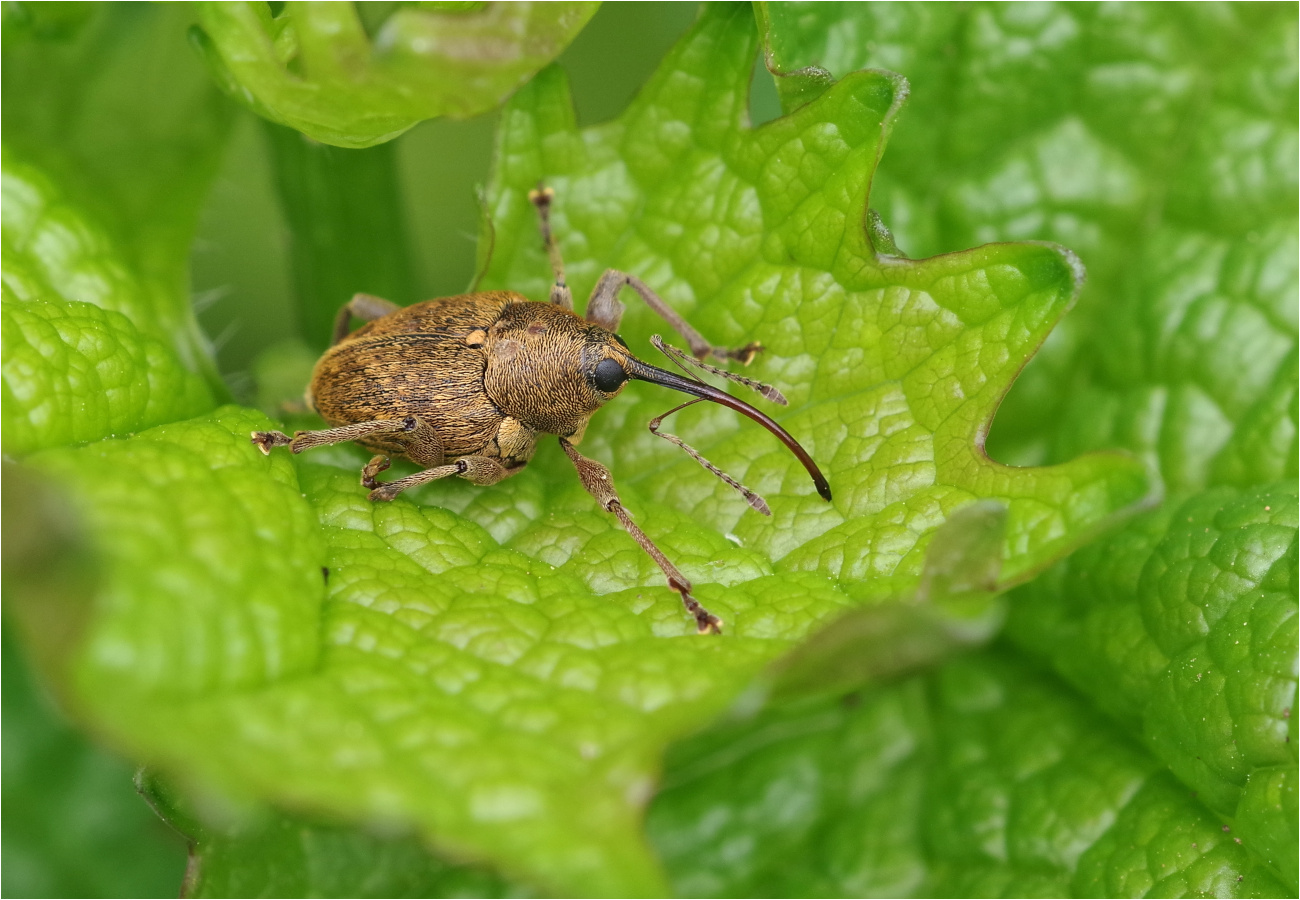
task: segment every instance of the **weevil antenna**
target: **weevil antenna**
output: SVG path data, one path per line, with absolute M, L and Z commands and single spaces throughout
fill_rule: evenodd
M 696 397 L 723 405 L 752 419 L 764 427 L 780 440 L 796 457 L 810 475 L 819 495 L 829 502 L 832 498 L 828 482 L 808 453 L 786 430 L 764 413 L 749 404 L 705 383 L 655 367 L 629 356 L 624 366 L 626 374 L 630 377 L 664 386 Z
M 743 385 L 761 394 L 765 399 L 783 406 L 788 406 L 788 402 L 784 395 L 774 386 L 708 364 L 663 341 L 660 335 L 651 336 L 651 343 L 680 367 L 683 372 L 687 371 L 681 363 L 686 363 L 697 368 Z
M 707 470 L 741 494 L 751 507 L 766 516 L 771 516 L 771 511 L 765 499 L 739 482 L 705 458 L 692 447 L 675 435 L 658 430 L 662 421 L 672 414 L 702 401 L 697 397 L 679 405 L 650 421 L 648 427 L 651 433 L 674 444 L 683 450 Z

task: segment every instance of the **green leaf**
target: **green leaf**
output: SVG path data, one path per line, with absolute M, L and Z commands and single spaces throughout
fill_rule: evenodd
M 190 839 L 190 858 L 182 894 L 186 897 L 518 897 L 532 894 L 479 867 L 445 862 L 429 854 L 418 838 L 408 834 L 365 830 L 279 814 L 266 809 L 243 810 L 241 814 L 203 812 L 155 773 L 143 773 L 138 779 L 141 791 L 155 808 Z
M 1297 767 L 1293 759 L 1289 764 L 1259 768 L 1250 773 L 1237 810 L 1238 832 L 1257 857 L 1263 859 L 1274 871 L 1282 874 L 1284 883 L 1295 885 L 1297 878 L 1297 861 L 1293 851 L 1298 839 L 1297 828 Z M 1294 738 L 1294 725 L 1290 729 Z
M 133 790 L 130 765 L 95 748 L 55 712 L 25 669 L 22 651 L 5 628 L 3 658 L 3 726 L 5 734 L 3 793 L 3 892 L 10 897 L 61 896 L 145 897 L 174 895 L 184 869 L 184 851 L 179 837 L 160 821 Z
M 945 665 L 929 677 L 846 697 L 769 707 L 755 717 L 727 719 L 672 749 L 662 791 L 652 805 L 647 824 L 682 896 L 1144 896 L 1154 895 L 1281 896 L 1285 890 L 1150 758 L 1054 678 L 1008 659 L 1004 647 Z
M 236 689 L 245 690 L 312 671 L 320 658 L 320 609 L 324 588 L 320 565 L 324 552 L 315 518 L 300 492 L 291 466 L 283 458 L 250 468 L 242 443 L 248 431 L 267 424 L 262 415 L 226 406 L 207 417 L 187 423 L 159 426 L 128 440 L 107 440 L 84 448 L 49 450 L 28 459 L 49 483 L 73 492 L 103 568 L 104 583 L 70 652 L 79 657 L 78 669 L 70 673 L 74 691 L 114 707 L 113 713 L 132 719 L 148 712 L 128 709 L 140 693 L 157 692 L 160 703 Z M 172 586 L 184 586 L 185 604 L 173 603 Z
M 1294 854 L 1278 852 L 1289 832 L 1276 826 L 1296 819 L 1294 787 L 1287 809 L 1279 809 L 1280 797 L 1265 799 L 1274 778 L 1295 780 L 1296 748 L 1288 732 L 1297 694 L 1297 493 L 1294 481 L 1242 491 L 1222 488 L 1196 495 L 1181 506 L 1169 506 L 1084 549 L 1045 576 L 1013 606 L 1009 633 L 1019 644 L 1049 658 L 1057 670 L 1131 730 L 1213 811 L 1233 823 L 1242 837 L 1292 883 L 1296 876 Z
M 91 230 L 101 230 L 114 247 L 120 265 L 133 278 L 135 326 L 171 345 L 186 367 L 204 376 L 214 391 L 225 393 L 190 307 L 188 257 L 199 210 L 216 169 L 234 109 L 218 93 L 183 41 L 191 10 L 184 4 L 95 4 L 77 18 L 78 27 L 70 30 L 41 27 L 24 3 L 5 7 L 3 73 L 6 84 L 22 86 L 6 92 L 3 110 L 4 143 L 17 159 L 39 170 Z M 46 263 L 72 283 L 51 285 L 90 294 L 64 293 L 70 299 L 94 302 L 102 287 L 70 279 L 81 261 L 57 256 L 62 250 L 57 229 L 40 248 L 56 255 Z M 7 188 L 5 230 L 11 227 Z M 39 227 L 37 221 L 23 221 L 20 228 Z M 39 219 L 41 206 L 30 209 Z
M 242 826 L 200 843 L 195 869 L 187 886 L 186 897 L 285 897 L 289 896 L 424 897 L 525 897 L 533 894 L 512 887 L 496 877 L 477 868 L 446 863 L 429 854 L 418 839 L 372 836 L 353 828 L 308 824 L 280 817 L 271 817 L 252 826 Z
M 1240 493 L 1211 492 L 1189 503 L 1196 535 L 1156 589 L 1140 593 L 1137 580 L 1157 545 L 1176 558 L 1180 541 L 1163 529 L 1184 515 L 1176 503 L 1083 552 L 1058 571 L 1016 592 L 1011 634 L 1023 648 L 1042 655 L 1133 735 L 1146 741 L 1200 797 L 1169 788 L 1143 812 L 1124 814 L 1077 867 L 1073 888 L 992 881 L 924 891 L 1016 895 L 1038 890 L 1087 896 L 1196 892 L 1295 893 L 1295 753 L 1290 715 L 1296 704 L 1294 509 L 1296 438 L 1295 213 L 1295 8 L 1247 8 L 1182 15 L 1160 7 L 1058 7 L 784 3 L 761 5 L 768 61 L 788 110 L 821 95 L 833 74 L 881 64 L 909 73 L 917 117 L 903 117 L 872 193 L 906 250 L 930 254 L 982 240 L 1054 235 L 1080 251 L 1091 271 L 1079 308 L 1008 398 L 989 439 L 994 457 L 1027 463 L 1065 459 L 1086 448 L 1122 445 L 1143 453 L 1175 492 L 1215 483 L 1249 486 L 1281 477 L 1292 481 Z M 815 847 L 762 844 L 762 818 L 728 821 L 727 849 L 760 845 L 752 859 L 809 880 L 834 867 L 798 864 L 822 846 L 881 837 L 901 818 L 898 799 L 881 815 L 870 798 L 846 801 L 837 785 L 821 816 L 809 813 Z M 1217 624 L 1215 647 L 1230 662 L 1176 671 L 1154 646 L 1155 623 L 1209 600 L 1247 615 Z M 1213 854 L 1192 868 L 1170 855 L 1229 827 L 1256 868 L 1262 859 L 1284 880 L 1205 880 L 1223 868 Z M 899 893 L 898 863 L 822 893 Z M 1276 560 L 1273 594 L 1257 599 L 1235 568 L 1256 569 L 1261 559 Z M 765 796 L 783 783 L 732 761 L 745 787 L 716 794 Z M 893 837 L 899 858 L 923 869 L 929 844 Z M 1277 535 L 1250 517 L 1277 497 L 1286 522 Z M 789 788 L 783 802 L 805 810 L 817 806 L 817 792 Z M 698 874 L 708 850 L 697 847 L 672 868 Z M 865 872 L 880 859 L 864 852 L 841 871 Z M 850 766 L 848 757 L 818 760 L 818 772 Z M 660 831 L 660 846 L 684 844 L 673 826 Z M 1155 592 L 1166 598 L 1163 613 L 1142 600 Z M 1119 867 L 1107 876 L 1095 863 L 1108 857 Z M 1250 751 L 1231 744 L 1240 731 Z M 682 796 L 656 801 L 671 810 Z M 1214 821 L 1226 807 L 1231 825 Z M 706 821 L 721 830 L 720 812 Z
M 1288 889 L 1257 862 L 1257 854 L 1244 852 L 1239 838 L 1207 813 L 1203 807 L 1167 774 L 1152 778 L 1120 814 L 1111 829 L 1082 856 L 1073 883 L 1075 896 L 1212 896 L 1267 897 L 1288 896 Z
M 68 694 L 53 698 L 28 668 L 28 662 L 56 660 L 79 633 L 101 572 L 81 526 L 45 485 L 22 466 L 4 462 L 3 523 L 4 610 L 3 643 L 3 892 L 9 896 L 174 896 L 185 867 L 184 845 L 178 834 L 156 816 L 133 788 L 131 764 L 96 747 L 66 719 Z M 19 621 L 12 615 L 18 601 L 25 603 L 30 614 Z M 23 647 L 18 643 L 15 625 L 22 626 Z
M 441 116 L 468 117 L 491 110 L 564 49 L 594 14 L 598 2 L 484 4 L 474 9 L 449 9 L 439 4 L 402 4 L 377 23 L 365 5 L 292 3 L 275 18 L 263 2 L 201 3 L 202 30 L 193 31 L 194 39 L 225 91 L 267 119 L 296 129 L 315 140 L 342 147 L 367 147 L 390 140 L 423 120 Z
M 999 631 L 1005 615 L 1005 605 L 993 596 L 999 580 L 1007 509 L 996 501 L 984 501 L 960 508 L 936 532 L 927 549 L 925 565 L 914 597 L 901 597 L 895 602 L 867 605 L 840 616 L 774 664 L 741 701 L 741 705 L 757 704 L 771 696 L 780 699 L 820 693 L 842 693 L 889 681 L 933 666 L 957 651 L 985 643 Z
M 497 545 L 483 528 L 443 510 L 369 503 L 356 487 L 355 457 L 345 456 L 346 469 L 307 464 L 299 487 L 287 456 L 261 458 L 246 436 L 266 420 L 229 408 L 210 420 L 170 426 L 76 451 L 52 451 L 32 458 L 49 481 L 72 489 L 110 569 L 70 675 L 76 693 L 135 755 L 247 792 L 351 815 L 419 824 L 445 848 L 493 852 L 505 867 L 590 885 L 653 884 L 656 876 L 637 836 L 634 810 L 648 790 L 653 747 L 715 709 L 740 687 L 765 642 L 702 644 L 694 635 L 655 641 L 638 590 L 600 598 L 573 578 Z M 684 692 L 674 673 L 703 653 L 732 663 L 701 671 Z M 660 627 L 683 633 L 679 608 L 669 598 L 658 599 Z M 322 564 L 330 569 L 330 602 L 321 610 Z M 602 835 L 604 858 L 590 854 L 591 834 Z M 321 529 L 300 493 L 302 488 L 315 499 Z M 186 585 L 186 602 L 179 606 L 169 585 Z M 788 599 L 797 610 L 818 594 Z
M 1091 270 L 1077 310 L 1012 392 L 989 437 L 994 458 L 1049 463 L 1094 447 L 1124 446 L 1145 455 L 1177 498 L 1215 483 L 1247 487 L 1291 478 L 1281 489 L 1293 496 L 1296 471 L 1296 264 L 1294 7 L 1241 7 L 1218 11 L 1160 8 L 861 5 L 844 12 L 807 4 L 767 5 L 769 56 L 784 70 L 815 63 L 841 75 L 861 66 L 886 65 L 909 73 L 918 117 L 903 121 L 874 186 L 873 198 L 908 251 L 930 253 L 981 240 L 1053 236 L 1079 252 Z M 1213 674 L 1189 669 L 1184 685 L 1175 678 L 1151 637 L 1137 578 L 1177 505 L 1088 551 L 1060 572 L 1017 593 L 1012 633 L 1027 651 L 1049 654 L 1055 667 L 1159 750 L 1211 808 L 1232 817 L 1247 772 L 1239 769 L 1226 784 L 1220 771 L 1244 764 L 1223 746 L 1237 719 L 1220 706 L 1196 735 L 1190 694 L 1210 694 Z M 1288 830 L 1241 825 L 1265 860 L 1280 858 L 1267 845 L 1290 846 Z M 1269 697 L 1267 719 L 1294 705 L 1294 688 L 1281 699 L 1254 682 L 1249 689 Z M 1289 684 L 1295 668 L 1294 647 L 1268 664 Z M 1192 765 L 1211 732 L 1220 750 L 1216 763 Z M 1277 627 L 1273 612 L 1243 617 L 1249 631 Z M 1244 537 L 1224 544 L 1251 553 L 1262 550 Z M 1185 603 L 1195 582 L 1165 589 Z M 1296 608 L 1293 589 L 1280 598 L 1283 612 Z M 1285 821 L 1275 803 L 1262 805 L 1274 822 Z M 1222 494 L 1208 494 L 1199 503 L 1227 502 Z
M 1296 476 L 1297 174 L 1295 7 L 1288 5 L 1217 8 L 897 4 L 828 5 L 796 2 L 761 5 L 769 65 L 784 73 L 813 64 L 841 77 L 862 67 L 883 66 L 905 73 L 913 86 L 912 114 L 903 119 L 873 187 L 872 202 L 911 255 L 940 253 L 991 240 L 1057 239 L 1079 254 L 1090 270 L 1078 306 L 1009 396 L 989 439 L 994 457 L 1023 464 L 1065 461 L 1087 450 L 1125 446 L 1148 457 L 1173 493 L 1222 482 L 1243 485 Z
M 0 318 L 3 322 L 2 416 L 5 452 L 13 454 L 96 440 L 195 415 L 214 406 L 211 391 L 180 355 L 186 349 L 167 328 L 167 315 L 157 307 L 164 298 L 150 292 L 125 261 L 121 249 L 35 169 L 17 162 L 5 153 L 2 173 L 5 216 L 0 241 L 3 251 L 3 286 L 0 290 Z
M 816 497 L 797 463 L 719 410 L 703 411 L 690 426 L 691 441 L 773 500 L 774 520 L 764 524 L 695 464 L 656 446 L 640 425 L 668 401 L 647 395 L 625 397 L 592 425 L 588 453 L 610 463 L 627 505 L 730 627 L 718 640 L 700 639 L 653 564 L 584 491 L 553 444 L 524 472 L 489 490 L 447 483 L 390 504 L 370 504 L 356 477 L 366 455 L 353 448 L 262 457 L 247 439 L 266 419 L 233 407 L 115 441 L 36 454 L 30 464 L 65 495 L 87 528 L 106 573 L 77 637 L 63 649 L 62 681 L 89 719 L 118 745 L 199 794 L 214 792 L 398 833 L 409 829 L 446 857 L 490 862 L 504 875 L 552 893 L 663 893 L 667 884 L 639 826 L 665 747 L 725 709 L 758 671 L 836 614 L 864 603 L 916 593 L 933 533 L 952 513 L 985 497 L 1007 508 L 1000 586 L 1029 577 L 1145 495 L 1148 484 L 1133 459 L 1101 454 L 1047 469 L 1007 469 L 988 460 L 980 446 L 996 405 L 1022 365 L 1074 299 L 1081 273 L 1068 251 L 1044 244 L 991 246 L 930 261 L 877 258 L 866 235 L 866 192 L 906 83 L 878 72 L 849 77 L 795 115 L 753 130 L 745 126 L 746 89 L 757 44 L 747 7 L 710 7 L 628 111 L 612 124 L 577 131 L 559 73 L 548 70 L 506 111 L 492 196 L 495 250 L 485 283 L 547 296 L 547 267 L 525 195 L 541 176 L 557 189 L 556 222 L 575 287 L 586 291 L 606 264 L 629 269 L 656 286 L 713 340 L 767 344 L 757 375 L 785 387 L 793 405 L 781 421 L 810 446 L 837 491 L 832 506 Z M 630 309 L 624 333 L 640 348 L 655 325 L 644 309 Z M 36 615 L 31 601 L 18 601 L 19 619 Z

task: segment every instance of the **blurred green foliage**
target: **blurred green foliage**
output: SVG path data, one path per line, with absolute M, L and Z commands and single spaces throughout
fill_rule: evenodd
M 185 841 L 141 801 L 132 784 L 132 766 L 94 746 L 59 714 L 28 672 L 25 655 L 6 627 L 3 645 L 3 891 L 7 897 L 174 897 L 185 871 Z
M 442 116 L 465 118 L 491 110 L 561 51 L 593 16 L 599 2 L 560 2 L 456 5 L 414 3 L 364 4 L 282 4 L 275 10 L 265 3 L 202 3 L 197 11 L 202 25 L 189 33 L 227 94 L 267 119 L 295 129 L 312 140 L 339 147 L 363 148 L 389 141 L 421 121 Z
M 714 7 L 638 101 L 627 104 L 696 15 L 690 4 L 607 4 L 558 59 L 574 91 L 575 122 L 560 70 L 546 69 L 501 112 L 457 123 L 374 99 L 403 77 L 345 57 L 424 16 L 474 15 L 475 4 L 370 5 L 333 45 L 297 5 L 205 7 L 182 5 L 10 4 L 4 8 L 4 402 L 5 470 L 4 893 L 147 896 L 176 893 L 185 851 L 131 788 L 129 768 L 65 726 L 21 662 L 31 656 L 71 716 L 119 749 L 162 766 L 139 777 L 144 796 L 192 842 L 187 894 L 433 896 L 650 891 L 721 895 L 1294 895 L 1296 890 L 1296 6 L 758 4 L 763 71 L 746 94 L 753 48 L 748 6 Z M 547 272 L 523 194 L 541 176 L 560 189 L 557 223 L 579 296 L 607 264 L 639 272 L 720 340 L 765 337 L 764 376 L 790 388 L 798 429 L 831 454 L 844 525 L 821 529 L 819 500 L 776 531 L 740 519 L 693 465 L 649 448 L 640 423 L 659 407 L 631 398 L 599 419 L 586 452 L 615 464 L 622 492 L 737 627 L 716 645 L 679 637 L 681 611 L 627 539 L 594 510 L 556 458 L 489 492 L 449 484 L 378 510 L 356 492 L 354 451 L 262 460 L 245 443 L 264 415 L 218 404 L 231 396 L 288 415 L 334 308 L 354 289 L 410 300 L 461 292 L 474 278 L 544 296 Z M 1090 280 L 1008 399 L 987 442 L 994 459 L 1050 469 L 1005 470 L 982 458 L 934 478 L 935 446 L 969 455 L 1014 372 L 1072 300 L 1078 280 L 1055 249 L 1011 245 L 915 263 L 901 259 L 1017 240 L 1058 240 L 1083 256 Z M 994 605 L 987 594 L 998 570 L 1026 580 L 1142 492 L 1133 464 L 1080 453 L 1117 448 L 1140 455 L 1167 499 Z M 778 505 L 803 503 L 796 482 L 721 417 L 692 424 L 724 466 L 771 480 Z M 251 15 L 279 36 L 269 50 L 284 71 L 242 74 L 220 58 L 242 39 L 217 19 Z M 255 110 L 358 147 L 410 127 L 400 139 L 361 151 L 321 146 L 223 99 L 208 68 Z M 956 501 L 996 496 L 967 537 L 924 543 Z M 994 630 L 1009 608 L 1007 638 L 967 658 L 931 665 Z M 838 629 L 814 630 L 843 605 L 893 598 L 899 606 L 858 606 Z M 653 323 L 631 308 L 624 333 L 641 347 Z M 815 633 L 780 670 L 751 681 L 782 650 Z M 649 813 L 646 843 L 637 820 L 673 738 Z M 903 385 L 896 403 L 870 393 L 893 378 Z M 300 90 L 305 84 L 328 95 L 305 114 Z M 985 546 L 1006 527 L 1005 561 Z M 560 48 L 530 49 L 533 70 Z

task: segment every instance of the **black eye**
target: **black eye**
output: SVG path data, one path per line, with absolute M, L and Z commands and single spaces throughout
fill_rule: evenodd
M 606 358 L 597 364 L 593 373 L 593 383 L 596 388 L 605 393 L 614 393 L 626 381 L 627 376 L 620 364 L 612 359 Z

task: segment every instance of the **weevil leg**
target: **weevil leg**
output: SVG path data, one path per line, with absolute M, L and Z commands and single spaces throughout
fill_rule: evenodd
M 562 257 L 550 223 L 550 208 L 555 196 L 552 189 L 539 182 L 538 187 L 529 193 L 529 200 L 537 210 L 542 238 L 555 278 L 550 294 L 550 302 L 569 310 L 573 309 L 572 293 L 566 282 Z
M 614 486 L 608 469 L 601 464 L 581 455 L 569 441 L 560 438 L 560 444 L 575 466 L 583 486 L 607 512 L 613 513 L 639 546 L 651 557 L 664 573 L 670 587 L 678 592 L 686 609 L 695 619 L 699 634 L 721 633 L 724 622 L 703 607 L 691 594 L 692 585 L 676 567 L 636 524 L 623 506 Z
M 600 278 L 588 299 L 585 312 L 585 320 L 612 332 L 617 331 L 626 308 L 624 304 L 618 300 L 618 291 L 627 284 L 627 276 L 617 270 L 609 269 Z
M 268 431 L 266 432 L 251 432 L 251 441 L 265 455 L 269 455 L 271 450 L 276 447 L 290 445 L 293 439 L 282 432 L 276 431 Z
M 623 287 L 631 287 L 655 313 L 665 320 L 687 343 L 695 357 L 702 360 L 712 355 L 720 359 L 732 359 L 748 365 L 757 353 L 764 349 L 760 343 L 755 342 L 733 349 L 712 345 L 680 315 L 638 277 L 610 268 L 601 277 L 589 298 L 586 310 L 586 320 L 610 331 L 617 331 L 625 309 L 617 295 Z
M 389 457 L 382 454 L 376 455 L 363 467 L 360 480 L 361 485 L 369 489 L 375 489 L 381 484 L 376 480 L 376 476 L 390 467 L 391 462 Z
M 399 310 L 400 306 L 388 300 L 369 294 L 357 293 L 339 309 L 334 325 L 331 346 L 338 343 L 347 336 L 350 330 L 351 320 L 354 317 L 365 322 L 370 322 Z
M 378 485 L 368 496 L 373 501 L 390 501 L 403 491 L 435 480 L 457 475 L 477 485 L 489 485 L 497 483 L 517 473 L 524 465 L 507 470 L 498 459 L 482 456 L 467 456 L 449 464 L 429 468 L 404 478 Z
M 442 446 L 431 424 L 411 415 L 401 419 L 379 420 L 351 424 L 328 429 L 312 431 L 296 431 L 292 438 L 279 431 L 251 432 L 251 441 L 266 455 L 275 447 L 286 446 L 295 454 L 311 448 L 393 434 L 404 448 L 404 452 L 419 464 L 442 463 Z

